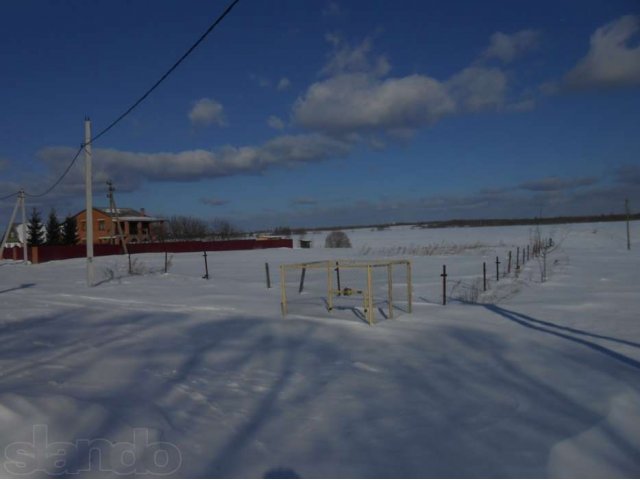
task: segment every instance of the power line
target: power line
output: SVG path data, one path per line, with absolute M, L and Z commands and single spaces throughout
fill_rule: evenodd
M 37 198 L 45 196 L 58 186 L 61 182 L 66 176 L 73 166 L 84 148 L 84 145 L 81 145 L 78 150 L 69 164 L 63 172 L 58 178 L 48 189 L 43 192 L 39 194 L 31 194 L 25 191 L 25 196 L 33 198 Z
M 70 171 L 85 146 L 91 144 L 104 135 L 130 114 L 134 110 L 157 88 L 174 72 L 177 68 L 206 38 L 222 21 L 231 11 L 240 0 L 233 0 L 226 8 L 208 28 L 174 64 L 140 97 L 127 109 L 107 126 L 87 142 L 82 144 L 69 164 L 57 180 L 46 190 L 39 194 L 32 194 L 25 192 L 25 195 L 34 198 L 42 197 L 48 194 L 57 187 Z M 0 201 L 10 198 L 18 194 L 18 191 L 3 197 L 0 197 Z
M 3 201 L 8 199 L 19 194 L 19 191 L 17 191 L 10 194 L 6 195 L 2 197 L 0 197 L 0 201 Z
M 89 143 L 92 143 L 105 134 L 112 128 L 127 116 L 141 103 L 192 53 L 224 18 L 228 15 L 233 8 L 240 0 L 233 0 L 222 13 L 208 28 L 198 39 L 169 69 L 152 87 L 148 90 L 130 107 L 110 124 L 91 139 Z

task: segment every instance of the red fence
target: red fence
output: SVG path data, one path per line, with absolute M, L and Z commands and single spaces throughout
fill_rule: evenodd
M 174 242 L 131 244 L 127 246 L 130 254 L 153 253 L 178 253 L 212 251 L 223 251 L 277 248 L 293 248 L 293 241 L 289 239 L 270 239 L 266 240 L 245 239 L 241 240 L 217 241 L 184 241 Z M 86 253 L 86 245 L 61 245 L 57 246 L 29 247 L 29 260 L 35 263 L 41 263 L 56 260 L 84 257 Z M 124 253 L 120 245 L 94 244 L 94 256 L 118 255 Z M 22 247 L 13 247 L 4 249 L 3 259 L 23 260 Z
M 2 259 L 23 260 L 23 247 L 21 246 L 16 246 L 14 247 L 6 247 L 3 252 Z

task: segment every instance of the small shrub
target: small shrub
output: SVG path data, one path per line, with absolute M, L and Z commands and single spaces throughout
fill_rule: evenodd
M 325 248 L 351 248 L 351 244 L 350 240 L 346 234 L 342 231 L 333 231 L 326 236 L 325 243 Z
M 103 282 L 108 282 L 114 280 L 116 277 L 116 272 L 115 268 L 114 268 L 107 267 L 103 268 Z
M 131 268 L 129 274 L 132 275 L 144 275 L 150 273 L 150 271 L 143 262 L 135 258 L 131 261 Z
M 455 282 L 449 296 L 453 299 L 457 300 L 463 303 L 477 304 L 480 296 L 483 292 L 483 283 L 482 278 L 478 278 L 470 281 L 471 282 L 459 281 Z

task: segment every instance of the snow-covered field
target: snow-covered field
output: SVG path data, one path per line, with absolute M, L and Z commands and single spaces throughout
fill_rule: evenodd
M 623 223 L 547 226 L 542 231 L 561 245 L 549 258 L 549 281 L 541 284 L 539 263 L 531 259 L 520 274 L 495 283 L 495 257 L 530 242 L 531 227 L 420 230 L 406 227 L 380 231 L 351 231 L 352 250 L 321 249 L 325 234 L 309 234 L 315 248 L 209 253 L 210 280 L 205 280 L 202 254 L 174 254 L 168 274 L 162 273 L 164 256 L 151 254 L 136 256 L 134 267 L 143 275 L 127 276 L 126 257 L 96 258 L 97 287 L 87 288 L 82 258 L 30 266 L 4 262 L 0 267 L 0 450 L 3 476 L 58 474 L 90 476 L 141 475 L 256 477 L 283 475 L 306 477 L 623 477 L 640 476 L 640 246 L 627 252 Z M 362 320 L 359 298 L 340 298 L 330 314 L 325 308 L 326 277 L 318 271 L 307 271 L 304 293 L 298 294 L 298 276 L 288 282 L 289 316 L 281 318 L 278 264 L 336 258 L 405 258 L 413 261 L 414 313 L 406 313 L 404 273 L 398 267 L 395 277 L 396 318 L 386 319 L 385 274 L 376 276 L 377 325 L 371 327 Z M 492 287 L 472 304 L 470 287 L 480 276 L 486 260 Z M 441 306 L 441 265 L 447 264 L 450 302 Z M 364 277 L 356 272 L 343 272 L 342 285 L 362 289 Z M 451 254 L 418 255 L 425 244 Z M 270 263 L 273 288 L 265 288 L 264 262 Z M 632 223 L 632 236 L 640 239 L 640 223 Z

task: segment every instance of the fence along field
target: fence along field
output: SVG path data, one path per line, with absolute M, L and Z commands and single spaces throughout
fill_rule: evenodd
M 153 253 L 179 253 L 213 251 L 248 250 L 272 248 L 292 248 L 294 242 L 290 239 L 244 239 L 240 240 L 210 241 L 185 241 L 150 243 L 131 243 L 127 245 L 128 253 L 132 254 Z M 32 247 L 28 247 L 28 259 L 33 263 L 37 263 L 74 258 L 80 258 L 86 256 L 86 245 L 59 245 Z M 94 244 L 94 256 L 120 255 L 124 253 L 122 245 Z M 2 259 L 23 260 L 22 247 L 5 248 Z

